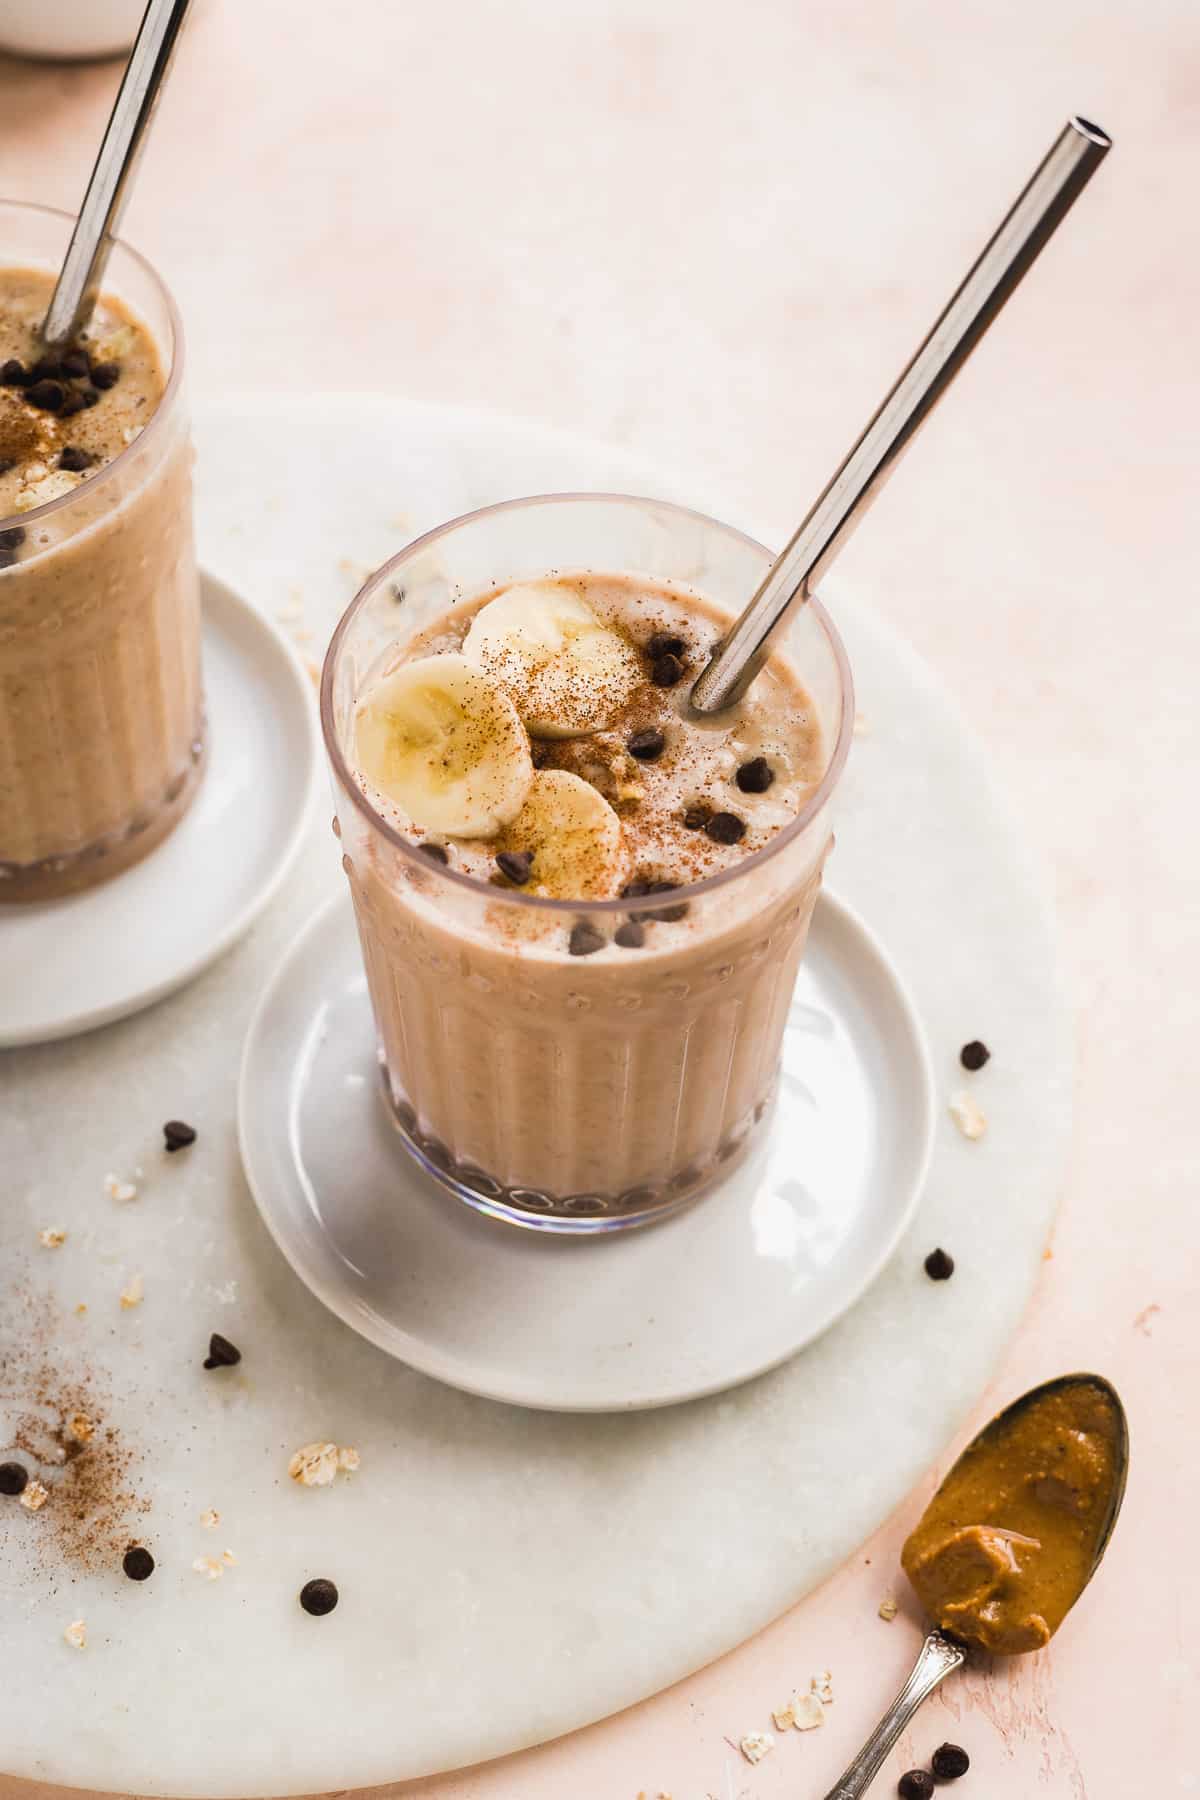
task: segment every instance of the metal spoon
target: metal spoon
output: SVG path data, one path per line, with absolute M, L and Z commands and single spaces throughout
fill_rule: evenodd
M 1091 122 L 1077 116 L 1070 120 L 861 435 L 694 684 L 689 702 L 700 715 L 718 713 L 740 699 L 761 667 L 776 631 L 795 604 L 802 603 L 818 573 L 832 561 L 898 458 L 1085 187 L 1112 144 L 1106 132 Z
M 930 1632 L 902 1689 L 855 1758 L 824 1800 L 861 1800 L 903 1730 L 922 1703 L 946 1677 L 963 1665 L 968 1655 L 967 1646 L 937 1629 Z M 969 1454 L 985 1444 L 1025 1409 L 1055 1392 L 1078 1385 L 1102 1389 L 1115 1408 L 1117 1420 L 1116 1474 L 1105 1518 L 1087 1579 L 1091 1580 L 1107 1548 L 1124 1497 L 1129 1457 L 1129 1436 L 1125 1411 L 1114 1387 L 1101 1376 L 1077 1372 L 1050 1380 L 1019 1397 L 988 1423 L 962 1453 L 954 1468 Z
M 130 190 L 137 160 L 191 0 L 149 0 L 98 154 L 42 330 L 42 342 L 51 350 L 69 347 L 91 315 L 117 226 Z

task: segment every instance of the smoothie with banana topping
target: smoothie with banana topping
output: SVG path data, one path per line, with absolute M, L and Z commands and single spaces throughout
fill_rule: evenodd
M 175 374 L 149 326 L 116 296 L 103 296 L 79 342 L 66 352 L 45 353 L 37 336 L 54 284 L 45 268 L 0 268 L 0 901 L 42 900 L 90 886 L 138 861 L 168 833 L 189 805 L 200 775 L 204 735 L 200 680 L 198 587 L 191 526 L 191 452 Z
M 830 839 L 824 789 L 843 733 L 784 655 L 773 656 L 742 702 L 716 720 L 690 715 L 689 687 L 732 617 L 714 598 L 688 583 L 590 567 L 503 582 L 401 624 L 390 642 L 376 634 L 346 682 L 347 616 L 326 662 L 322 715 L 344 745 L 345 787 L 337 818 L 359 926 L 388 1096 L 399 1127 L 425 1164 L 473 1203 L 521 1222 L 594 1229 L 653 1218 L 700 1191 L 749 1141 L 770 1104 L 786 1011 Z

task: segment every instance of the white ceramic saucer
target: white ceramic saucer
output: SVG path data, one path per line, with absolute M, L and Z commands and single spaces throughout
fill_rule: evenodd
M 646 1408 L 697 1398 L 744 1381 L 795 1354 L 848 1309 L 883 1267 L 912 1215 L 925 1177 L 933 1136 L 933 1082 L 923 1033 L 903 986 L 881 947 L 849 909 L 825 894 L 818 906 L 786 1033 L 780 1095 L 762 1142 L 725 1182 L 688 1210 L 656 1226 L 583 1242 L 558 1240 L 477 1215 L 420 1171 L 388 1123 L 380 1091 L 372 1022 L 351 906 L 339 897 L 311 920 L 270 979 L 247 1034 L 239 1089 L 239 1134 L 246 1175 L 265 1223 L 294 1270 L 319 1299 L 362 1335 L 414 1367 L 464 1390 L 531 1407 L 584 1412 Z
M 209 763 L 196 800 L 173 833 L 142 862 L 95 889 L 42 905 L 0 907 L 0 1046 L 9 1047 L 65 1037 L 134 1013 L 186 983 L 228 949 L 248 929 L 278 889 L 299 851 L 311 806 L 318 763 L 314 694 L 296 653 L 278 631 L 227 585 L 206 574 L 202 578 L 204 675 L 209 722 Z

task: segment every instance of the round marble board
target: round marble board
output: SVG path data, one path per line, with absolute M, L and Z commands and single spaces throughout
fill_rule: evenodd
M 457 1392 L 408 1369 L 339 1323 L 294 1278 L 257 1220 L 235 1147 L 235 1088 L 241 1039 L 261 984 L 301 925 L 343 880 L 324 812 L 283 895 L 228 958 L 168 1002 L 90 1035 L 4 1057 L 4 1412 L 48 1380 L 52 1402 L 76 1393 L 113 1430 L 90 1532 L 4 1502 L 0 1539 L 8 1675 L 0 1690 L 0 1768 L 10 1774 L 131 1793 L 244 1797 L 370 1785 L 489 1758 L 593 1720 L 659 1689 L 749 1636 L 818 1582 L 880 1522 L 937 1456 L 982 1390 L 1020 1317 L 1050 1228 L 1069 1111 L 1068 1041 L 1047 908 L 1007 813 L 958 714 L 928 673 L 855 596 L 833 580 L 826 592 L 850 646 L 864 723 L 845 781 L 830 879 L 886 943 L 920 1008 L 943 1089 L 933 1167 L 917 1220 L 891 1265 L 847 1318 L 789 1364 L 729 1394 L 658 1412 L 588 1416 L 528 1412 Z M 629 456 L 507 421 L 405 404 L 333 397 L 212 410 L 198 421 L 200 542 L 204 561 L 291 629 L 314 660 L 362 572 L 417 530 L 476 505 L 522 492 L 613 486 L 720 508 L 713 495 L 671 488 Z M 359 1450 L 362 1470 L 327 1489 L 299 1489 L 285 1473 L 291 1451 L 319 1437 Z M 966 1084 L 956 1050 L 977 1034 L 993 1046 L 993 1063 L 970 1082 L 991 1123 L 978 1143 L 961 1137 L 944 1102 Z M 123 1579 L 112 1547 L 125 1531 L 151 1544 L 160 1566 L 142 1587 Z M 297 1588 L 314 1574 L 335 1577 L 343 1597 L 334 1615 L 314 1621 L 297 1608 Z M 200 1362 L 213 1329 L 242 1346 L 240 1367 L 206 1374 Z M 199 1127 L 196 1146 L 170 1158 L 161 1151 L 160 1121 L 178 1115 Z M 931 1285 L 921 1258 L 940 1242 L 958 1258 L 955 1280 Z M 238 1560 L 212 1581 L 191 1565 L 228 1547 Z M 124 1311 L 117 1298 L 133 1272 L 144 1276 L 143 1303 Z M 63 1642 L 63 1627 L 84 1617 L 90 1642 L 82 1653 Z M 60 1250 L 40 1249 L 36 1233 L 53 1224 L 69 1232 Z M 105 1191 L 109 1172 L 138 1189 L 123 1205 Z M 300 442 L 322 445 L 320 457 L 280 455 Z M 130 1520 L 125 1495 L 148 1507 Z

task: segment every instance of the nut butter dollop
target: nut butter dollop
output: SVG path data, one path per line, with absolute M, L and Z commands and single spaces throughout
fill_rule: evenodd
M 961 1455 L 903 1547 L 902 1564 L 925 1610 L 943 1629 L 990 1653 L 1009 1654 L 1034 1650 L 1046 1644 L 1088 1582 L 1112 1521 L 1123 1481 L 1123 1417 L 1113 1392 L 1100 1382 L 1083 1378 L 1054 1384 L 1001 1414 Z

